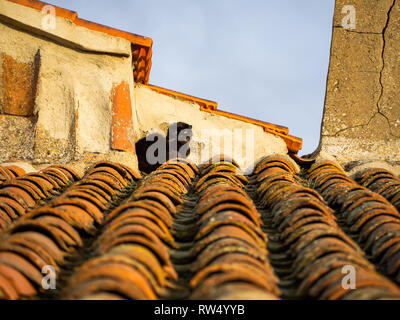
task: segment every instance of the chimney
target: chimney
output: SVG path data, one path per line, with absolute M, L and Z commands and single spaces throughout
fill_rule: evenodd
M 330 62 L 324 111 L 321 130 L 321 136 L 319 148 L 320 154 L 328 154 L 333 156 L 340 162 L 344 164 L 352 162 L 366 162 L 382 160 L 392 163 L 400 162 L 400 0 L 337 0 L 335 6 Z

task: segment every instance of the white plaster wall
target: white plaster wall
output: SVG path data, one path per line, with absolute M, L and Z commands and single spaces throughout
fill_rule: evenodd
M 232 157 L 236 160 L 243 170 L 249 171 L 257 160 L 265 156 L 275 154 L 287 154 L 288 151 L 285 143 L 280 137 L 264 132 L 263 128 L 252 124 L 201 111 L 197 104 L 161 94 L 147 87 L 136 84 L 135 89 L 135 98 L 136 112 L 138 123 L 138 138 L 143 138 L 148 133 L 154 130 L 162 131 L 165 134 L 170 123 L 181 121 L 193 125 L 193 137 L 191 143 L 191 153 L 189 158 L 198 164 L 207 160 L 202 154 L 207 154 L 211 156 L 222 153 Z M 242 142 L 234 138 L 235 147 L 228 147 L 228 152 L 224 151 L 223 139 L 220 140 L 221 146 L 220 150 L 212 149 L 219 142 L 208 139 L 201 130 L 218 130 L 220 134 L 224 130 L 230 132 L 235 129 L 240 129 L 243 133 L 243 137 Z M 254 139 L 247 135 L 249 131 L 254 135 Z M 250 137 L 250 142 L 245 140 Z M 209 153 L 207 148 L 211 149 Z
M 86 152 L 107 153 L 110 149 L 110 133 L 112 94 L 113 87 L 125 80 L 130 86 L 130 91 L 133 111 L 134 110 L 133 77 L 131 65 L 131 56 L 121 55 L 111 55 L 106 53 L 84 52 L 62 45 L 48 39 L 18 29 L 7 24 L 0 24 L 0 34 L 7 35 L 0 37 L 0 52 L 11 56 L 16 60 L 23 63 L 32 63 L 35 55 L 40 48 L 41 63 L 39 74 L 38 92 L 35 105 L 35 112 L 38 116 L 37 129 L 44 131 L 49 138 L 60 139 L 68 139 L 76 124 L 76 150 L 81 153 Z M 124 43 L 124 47 L 130 47 L 129 41 L 119 38 L 118 43 Z M 22 10 L 27 10 L 28 18 L 32 10 L 23 6 Z M 112 42 L 112 37 L 105 35 Z M 74 32 L 80 32 L 81 27 Z M 85 38 L 85 33 L 80 35 Z M 133 123 L 138 122 L 133 118 Z

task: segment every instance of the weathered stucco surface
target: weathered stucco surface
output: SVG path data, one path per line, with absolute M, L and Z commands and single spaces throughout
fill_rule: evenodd
M 35 126 L 32 119 L 23 117 L 7 115 L 0 115 L 0 162 L 8 161 L 12 159 L 33 159 L 34 135 L 34 130 Z
M 350 0 L 345 2 L 341 1 L 336 1 L 330 63 L 324 114 L 322 123 L 320 147 L 322 151 L 333 156 L 342 164 L 358 161 L 364 163 L 376 160 L 380 160 L 395 163 L 400 160 L 400 0 Z M 353 5 L 356 11 L 356 28 L 345 30 L 342 26 L 342 20 L 348 13 L 342 13 L 343 5 Z
M 15 3 L 7 1 L 0 1 L 0 16 L 1 20 L 20 29 L 36 35 L 43 36 L 51 40 L 68 47 L 78 49 L 83 51 L 114 54 L 129 56 L 131 53 L 131 46 L 130 42 L 122 38 L 109 36 L 107 34 L 76 25 L 66 18 L 58 16 L 49 17 L 48 12 L 43 12 Z M 51 24 L 55 22 L 54 26 Z
M 7 36 L 0 37 L 0 81 L 0 115 L 0 144 L 0 161 L 8 161 L 12 159 L 28 160 L 35 164 L 78 162 L 89 163 L 95 159 L 97 154 L 102 155 L 102 159 L 116 159 L 121 155 L 121 162 L 127 163 L 133 168 L 137 167 L 137 158 L 133 150 L 125 153 L 113 150 L 111 143 L 111 125 L 114 88 L 122 82 L 129 84 L 127 88 L 133 110 L 133 80 L 129 41 L 75 26 L 62 18 L 56 17 L 57 28 L 51 33 L 56 33 L 57 37 L 50 36 L 48 29 L 38 33 L 43 16 L 40 11 L 1 0 L 0 13 L 0 34 Z M 22 69 L 34 83 L 20 79 L 20 90 L 9 90 L 10 82 L 4 83 L 4 72 L 11 73 L 3 67 L 5 57 L 12 62 L 12 66 L 15 70 Z M 29 99 L 22 95 L 28 92 L 31 86 L 35 88 Z M 24 106 L 25 101 L 34 101 L 34 108 Z M 14 113 L 3 109 L 10 105 L 15 109 Z M 11 19 L 18 16 L 23 23 Z M 18 114 L 20 116 L 9 116 L 4 113 Z M 6 104 L 4 98 L 15 102 Z M 136 123 L 136 119 L 131 119 L 131 123 Z
M 200 163 L 208 160 L 208 157 L 223 153 L 234 158 L 243 169 L 250 169 L 254 162 L 264 156 L 275 154 L 287 154 L 287 148 L 285 142 L 280 138 L 271 134 L 264 132 L 263 128 L 252 124 L 201 111 L 199 106 L 194 103 L 168 96 L 160 94 L 144 86 L 135 85 L 135 102 L 138 124 L 137 126 L 138 130 L 137 135 L 138 139 L 145 137 L 149 132 L 156 131 L 166 134 L 168 127 L 171 123 L 180 121 L 192 125 L 193 135 L 190 145 L 191 151 L 189 158 L 196 163 Z M 242 138 L 241 142 L 234 133 L 235 128 Z M 224 144 L 223 131 L 224 129 L 227 138 Z M 209 132 L 214 140 L 210 139 L 205 133 Z M 245 142 L 248 137 L 250 142 Z M 221 145 L 218 151 L 218 143 Z M 254 139 L 250 136 L 253 135 Z

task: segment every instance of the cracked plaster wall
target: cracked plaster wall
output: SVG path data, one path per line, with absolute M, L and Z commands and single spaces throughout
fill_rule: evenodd
M 337 0 L 335 8 L 329 72 L 328 76 L 325 106 L 322 123 L 320 148 L 322 153 L 327 153 L 333 156 L 341 163 L 347 163 L 351 161 L 367 162 L 377 160 L 382 160 L 394 163 L 400 162 L 400 0 L 350 0 L 345 2 Z M 356 28 L 347 30 L 342 27 L 342 19 L 347 15 L 341 11 L 344 5 L 353 5 L 356 11 Z
M 114 148 L 111 124 L 114 119 L 113 112 L 115 87 L 121 83 L 129 83 L 127 95 L 133 103 L 133 77 L 131 63 L 131 43 L 127 40 L 106 35 L 102 33 L 75 26 L 61 17 L 56 17 L 56 30 L 40 30 L 42 15 L 40 11 L 6 1 L 0 0 L 0 78 L 0 162 L 25 161 L 39 168 L 46 166 L 50 163 L 67 163 L 81 173 L 87 165 L 100 160 L 109 160 L 123 163 L 137 169 L 137 158 L 134 150 L 122 151 L 118 148 Z M 99 47 L 103 42 L 106 52 L 100 52 Z M 77 44 L 71 43 L 74 39 L 81 42 Z M 31 72 L 37 76 L 32 78 Z M 132 118 L 133 123 L 138 122 Z

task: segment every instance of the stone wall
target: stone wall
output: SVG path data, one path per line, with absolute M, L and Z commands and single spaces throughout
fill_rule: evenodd
M 342 163 L 357 162 L 365 162 L 379 160 L 395 163 L 400 162 L 400 0 L 350 0 L 346 1 L 336 0 L 330 63 L 327 85 L 326 99 L 321 131 L 321 137 L 320 148 L 322 153 L 330 154 Z M 356 17 L 355 29 L 349 28 L 347 17 L 350 12 L 342 8 L 349 5 L 354 6 Z
M 0 10 L 0 87 L 0 161 L 25 160 L 39 165 L 57 162 L 65 163 L 82 162 L 90 162 L 100 157 L 128 162 L 133 167 L 138 166 L 134 146 L 134 107 L 131 43 L 126 40 L 76 26 L 63 17 L 55 17 L 56 29 L 42 29 L 41 22 L 43 14 L 37 10 L 6 1 L 1 1 Z

